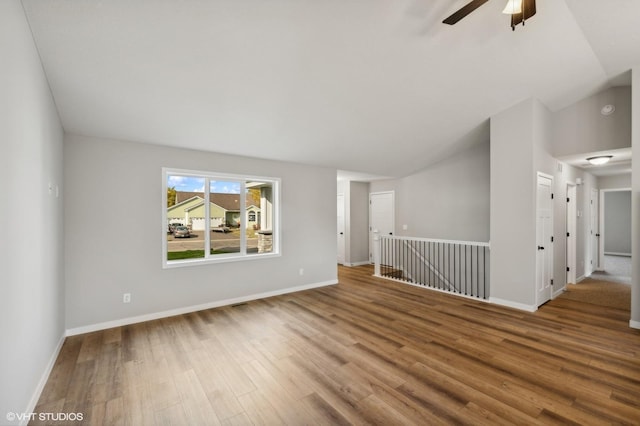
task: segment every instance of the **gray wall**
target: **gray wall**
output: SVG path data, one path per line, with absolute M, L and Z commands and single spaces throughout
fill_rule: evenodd
M 640 161 L 636 161 L 632 163 L 632 233 L 633 237 L 632 242 L 632 292 L 631 315 L 630 324 L 636 328 L 640 328 Z M 632 156 L 637 159 L 640 158 L 640 63 L 632 71 L 632 111 L 633 115 L 632 124 Z
M 524 309 L 535 309 L 536 302 L 535 298 L 536 220 L 535 215 L 536 173 L 541 172 L 554 177 L 554 240 L 553 247 L 554 277 L 553 293 L 558 294 L 566 285 L 566 230 L 567 216 L 566 199 L 568 182 L 575 182 L 579 176 L 585 182 L 577 188 L 577 209 L 583 214 L 577 220 L 577 276 L 584 274 L 585 261 L 588 256 L 586 248 L 586 226 L 588 218 L 589 195 L 596 182 L 592 175 L 559 162 L 550 155 L 553 144 L 553 114 L 537 100 L 527 100 L 491 118 L 491 298 L 496 301 L 507 302 Z
M 487 141 L 450 157 L 418 173 L 396 180 L 371 182 L 371 192 L 395 191 L 395 224 L 396 234 L 415 237 L 487 242 L 489 238 L 489 189 L 490 161 L 489 142 Z M 403 231 L 403 225 L 407 225 L 407 229 Z
M 347 227 L 348 231 L 349 239 L 347 254 L 347 262 L 352 265 L 364 264 L 369 263 L 369 242 L 368 238 L 369 220 L 369 183 L 357 182 L 349 182 L 349 202 L 347 210 L 348 223 Z
M 345 231 L 344 239 L 345 245 L 344 266 L 355 266 L 365 264 L 369 264 L 369 242 L 368 238 L 369 204 L 369 183 L 345 180 L 339 180 L 337 186 L 338 194 L 344 194 L 345 204 Z
M 598 185 L 598 189 L 616 189 L 631 188 L 632 184 L 631 173 L 626 173 L 626 174 L 597 177 Z
M 631 146 L 631 90 L 629 86 L 607 89 L 555 113 L 553 117 L 553 148 L 551 152 L 555 157 L 610 149 L 627 148 Z M 613 104 L 617 107 L 615 113 L 609 116 L 604 116 L 599 112 L 605 104 Z
M 507 301 L 519 306 L 531 309 L 535 304 L 535 261 L 536 257 L 535 180 L 533 134 L 533 122 L 534 100 L 527 100 L 491 118 L 491 273 L 491 298 L 497 301 Z
M 604 194 L 604 250 L 605 254 L 631 254 L 631 191 L 606 191 Z
M 3 187 L 0 221 L 3 225 L 0 258 L 2 296 L 0 300 L 0 339 L 2 346 L 0 353 L 0 424 L 10 424 L 5 417 L 8 412 L 24 413 L 32 410 L 42 382 L 64 334 L 63 256 L 62 149 L 63 132 L 20 1 L 0 1 L 0 135 L 2 150 L 0 157 L 0 177 Z M 59 198 L 55 194 L 56 184 L 59 190 Z M 49 193 L 49 181 L 54 191 Z
M 336 249 L 336 170 L 285 163 L 126 142 L 66 135 L 64 144 L 66 197 L 65 201 L 66 251 L 66 276 L 67 328 L 75 328 L 186 307 L 277 291 L 299 286 L 337 282 Z M 162 269 L 161 239 L 165 237 L 161 214 L 161 167 L 256 175 L 281 178 L 282 257 L 169 269 Z M 122 304 L 122 295 L 130 291 L 132 299 L 130 304 Z M 304 276 L 299 274 L 299 268 L 304 268 Z

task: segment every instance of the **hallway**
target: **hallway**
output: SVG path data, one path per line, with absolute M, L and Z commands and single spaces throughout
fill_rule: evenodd
M 603 307 L 612 308 L 628 311 L 630 311 L 631 301 L 631 257 L 606 255 L 604 271 L 599 271 L 595 272 L 589 277 L 581 281 L 575 285 L 568 285 L 565 292 L 560 295 L 560 298 L 573 300 Z
M 621 283 L 631 285 L 631 257 L 627 256 L 605 255 L 604 267 L 604 271 L 595 271 L 590 277 L 591 279 Z

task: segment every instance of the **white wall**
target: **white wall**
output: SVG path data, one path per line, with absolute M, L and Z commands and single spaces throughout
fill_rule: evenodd
M 577 218 L 576 255 L 576 277 L 584 276 L 590 259 L 589 216 L 591 190 L 599 187 L 594 175 L 558 162 L 554 157 L 594 151 L 629 147 L 631 142 L 631 92 L 629 87 L 618 87 L 606 90 L 555 113 L 551 113 L 544 105 L 535 100 L 527 100 L 491 118 L 491 298 L 511 302 L 526 308 L 535 303 L 535 296 L 529 289 L 534 289 L 535 271 L 531 268 L 535 266 L 535 217 L 531 216 L 535 206 L 535 173 L 539 171 L 554 176 L 554 291 L 556 295 L 566 285 L 566 205 L 567 183 L 582 178 L 583 184 L 577 187 L 577 209 L 581 215 Z M 610 102 L 617 107 L 615 115 L 605 117 L 600 114 L 601 107 Z
M 549 152 L 556 157 L 631 147 L 631 86 L 609 88 L 552 114 L 552 142 Z M 571 178 L 582 177 L 584 184 L 577 188 L 578 203 L 577 208 L 582 215 L 577 222 L 577 266 L 576 277 L 582 278 L 590 271 L 591 251 L 590 227 L 589 220 L 591 188 L 618 188 L 625 182 L 629 183 L 621 186 L 630 187 L 630 175 L 601 178 L 596 179 L 593 175 L 577 170 L 573 172 L 569 166 Z M 613 104 L 616 108 L 615 114 L 605 117 L 599 112 L 605 104 Z M 566 206 L 556 203 L 556 217 L 560 214 L 566 214 Z M 566 191 L 566 180 L 556 182 L 556 191 Z M 565 276 L 556 264 L 555 279 L 565 280 Z M 564 245 L 564 241 L 557 241 L 556 247 Z M 556 236 L 559 231 L 556 225 Z M 598 266 L 594 261 L 594 269 Z M 560 177 L 566 177 L 565 173 Z
M 602 91 L 562 110 L 555 112 L 553 116 L 553 137 L 554 143 L 550 153 L 556 157 L 611 149 L 626 148 L 631 147 L 631 89 L 628 85 L 623 87 L 616 87 Z M 599 112 L 605 104 L 614 104 L 616 109 L 615 113 L 609 116 L 604 116 Z
M 567 180 L 565 176 L 575 174 L 574 168 L 563 164 L 559 167 L 559 162 L 549 154 L 553 149 L 553 115 L 540 101 L 533 101 L 533 130 L 534 170 L 552 176 L 554 180 L 553 192 L 554 196 L 553 207 L 554 211 L 553 222 L 553 243 L 549 243 L 549 247 L 553 249 L 553 293 L 558 294 L 566 287 L 566 266 L 567 262 L 566 249 L 567 209 Z M 581 244 L 583 239 L 577 238 L 577 245 Z M 533 190 L 535 196 L 537 189 L 537 185 Z M 578 266 L 584 263 L 577 261 Z M 580 273 L 579 267 L 576 272 Z
M 616 189 L 631 188 L 632 184 L 631 173 L 627 173 L 625 174 L 616 175 L 610 176 L 603 176 L 597 178 L 598 189 Z
M 456 154 L 419 172 L 401 179 L 385 181 L 375 181 L 371 183 L 371 192 L 395 191 L 395 227 L 397 235 L 416 237 L 487 242 L 489 238 L 489 205 L 490 161 L 489 142 L 487 141 Z M 403 231 L 403 225 L 407 225 L 407 229 Z
M 640 328 L 640 161 L 634 161 L 632 164 L 632 233 L 633 237 L 632 242 L 632 296 L 630 325 L 635 328 Z M 632 156 L 637 159 L 640 158 L 640 63 L 632 71 Z
M 491 299 L 500 302 L 508 302 L 515 306 L 532 310 L 535 306 L 535 275 L 536 243 L 535 190 L 536 184 L 534 163 L 533 128 L 534 100 L 527 100 L 504 111 L 491 118 L 491 204 L 490 208 L 491 250 Z
M 336 170 L 271 161 L 155 146 L 143 144 L 66 135 L 64 144 L 66 197 L 65 201 L 66 249 L 66 276 L 67 328 L 73 329 L 176 309 L 270 292 L 283 291 L 292 287 L 337 282 L 336 249 Z M 162 240 L 165 236 L 161 215 L 161 167 L 167 167 L 275 177 L 281 178 L 282 257 L 169 269 L 162 269 Z M 131 304 L 122 304 L 122 294 L 131 293 Z M 304 268 L 304 276 L 299 274 L 299 268 Z
M 0 181 L 4 184 L 0 212 L 0 221 L 3 225 L 0 249 L 0 268 L 2 272 L 0 310 L 0 424 L 14 424 L 6 419 L 7 412 L 22 413 L 31 411 L 61 342 L 64 331 L 62 196 L 62 129 L 20 1 L 15 0 L 0 2 L 0 138 L 2 149 L 0 156 Z M 53 194 L 48 191 L 49 182 L 53 183 Z M 55 192 L 56 184 L 60 195 L 56 199 Z
M 585 246 L 587 241 L 585 234 L 590 190 L 595 187 L 595 178 L 590 174 L 557 161 L 550 153 L 556 142 L 553 138 L 553 114 L 538 100 L 527 100 L 491 118 L 491 300 L 526 309 L 536 309 L 535 297 L 536 221 L 535 217 L 536 173 L 541 172 L 554 177 L 554 254 L 553 293 L 558 294 L 566 286 L 566 274 L 567 184 L 581 178 L 584 183 L 577 188 L 577 208 L 581 213 L 581 217 L 577 218 L 577 276 L 583 275 L 588 254 Z

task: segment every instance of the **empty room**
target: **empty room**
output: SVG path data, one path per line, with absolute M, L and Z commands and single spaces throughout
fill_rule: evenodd
M 3 194 L 0 318 L 0 425 L 50 424 L 178 425 L 427 424 L 639 424 L 640 402 L 640 163 L 632 161 L 640 144 L 640 3 L 632 0 L 452 0 L 348 1 L 239 0 L 3 0 L 0 5 L 0 124 Z M 611 266 L 615 258 L 624 260 L 624 280 Z

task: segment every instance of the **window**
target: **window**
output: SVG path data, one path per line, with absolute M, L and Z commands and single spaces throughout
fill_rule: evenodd
M 280 180 L 276 178 L 255 177 L 201 172 L 164 168 L 163 173 L 163 267 L 183 266 L 193 264 L 243 260 L 279 255 L 278 197 Z

